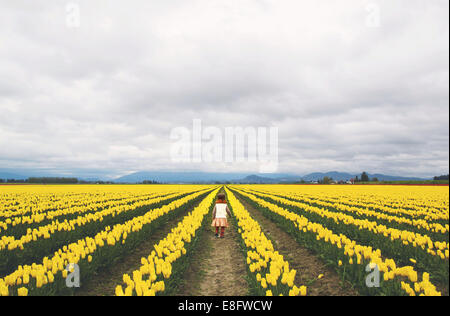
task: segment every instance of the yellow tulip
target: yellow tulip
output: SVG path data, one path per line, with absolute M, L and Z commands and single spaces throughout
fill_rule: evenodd
M 24 287 L 22 287 L 18 289 L 17 292 L 18 292 L 18 296 L 28 296 L 28 289 Z

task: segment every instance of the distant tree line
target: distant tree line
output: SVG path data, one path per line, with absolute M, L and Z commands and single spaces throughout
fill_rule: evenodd
M 31 177 L 27 179 L 0 179 L 0 183 L 21 183 L 40 184 L 73 184 L 82 183 L 76 178 L 75 178 L 53 177 Z
M 376 177 L 370 178 L 367 172 L 363 172 L 361 175 L 357 176 L 354 178 L 349 180 L 351 183 L 372 182 L 379 182 L 379 179 Z M 322 184 L 331 184 L 335 183 L 340 184 L 344 184 L 348 183 L 348 180 L 347 181 L 341 180 L 339 181 L 335 180 L 331 177 L 326 176 L 322 179 L 318 179 L 317 183 Z M 306 183 L 306 181 L 302 179 L 299 183 Z
M 439 176 L 435 176 L 434 179 L 435 180 L 449 180 L 449 175 L 443 175 Z
M 0 183 L 18 183 L 41 184 L 116 184 L 112 181 L 102 181 L 98 180 L 96 181 L 92 181 L 80 180 L 76 178 L 52 177 L 31 177 L 27 179 L 0 179 Z M 159 184 L 161 183 L 153 180 L 144 180 L 138 184 Z
M 52 177 L 31 177 L 29 178 L 28 179 L 28 183 L 39 184 L 76 184 L 79 182 L 77 178 L 72 178 Z
M 97 180 L 99 181 L 92 181 L 80 180 L 79 179 L 78 184 L 115 184 L 114 182 L 110 181 L 103 181 Z
M 330 177 L 325 176 L 323 179 L 318 181 L 321 184 L 329 184 L 333 183 L 333 179 Z
M 357 175 L 356 178 L 354 180 L 355 184 L 357 182 L 369 182 L 370 180 L 370 179 L 367 173 L 365 172 L 362 173 L 360 179 Z M 373 181 L 378 181 L 378 179 L 374 178 Z
M 161 184 L 159 182 L 152 180 L 145 180 L 141 183 L 144 184 Z

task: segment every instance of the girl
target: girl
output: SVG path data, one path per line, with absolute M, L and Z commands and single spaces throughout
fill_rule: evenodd
M 216 228 L 216 232 L 215 236 L 219 238 L 219 226 L 220 228 L 220 238 L 224 238 L 225 227 L 229 227 L 227 220 L 227 214 L 231 217 L 231 213 L 227 205 L 227 203 L 225 199 L 225 194 L 219 194 L 218 199 L 214 208 L 213 213 L 213 219 L 212 226 Z

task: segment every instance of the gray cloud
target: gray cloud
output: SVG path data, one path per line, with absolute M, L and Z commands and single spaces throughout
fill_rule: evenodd
M 448 172 L 449 166 L 449 100 L 448 1 L 396 0 L 361 0 L 308 2 L 291 0 L 239 1 L 174 0 L 168 1 L 136 1 L 131 4 L 116 0 L 30 1 L 0 1 L 0 168 L 44 168 L 66 173 L 97 169 L 99 174 L 112 176 L 136 170 L 151 169 L 255 170 L 251 164 L 175 164 L 170 161 L 170 131 L 177 126 L 191 127 L 193 118 L 203 119 L 203 124 L 223 128 L 227 126 L 275 126 L 279 127 L 280 171 L 303 173 L 328 170 L 381 172 L 426 177 Z M 380 28 L 366 27 L 366 5 L 376 3 L 380 9 Z M 80 28 L 71 28 L 66 25 L 68 3 L 78 4 L 80 9 Z

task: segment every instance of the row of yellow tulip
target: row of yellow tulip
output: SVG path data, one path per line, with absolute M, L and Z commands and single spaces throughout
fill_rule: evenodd
M 0 219 L 4 220 L 8 218 L 13 219 L 35 215 L 50 213 L 54 211 L 71 210 L 75 211 L 80 207 L 93 206 L 101 207 L 103 203 L 118 201 L 125 199 L 139 199 L 178 191 L 179 187 L 159 185 L 148 188 L 138 186 L 131 188 L 124 186 L 96 186 L 92 185 L 68 186 L 45 186 L 32 185 L 28 186 L 22 186 L 2 187 L 2 193 L 0 196 Z
M 404 216 L 414 219 L 420 219 L 422 218 L 428 221 L 433 220 L 448 220 L 448 204 L 441 203 L 439 205 L 432 206 L 422 204 L 426 201 L 416 201 L 418 204 L 412 204 L 411 200 L 405 201 L 390 201 L 387 196 L 382 200 L 375 201 L 373 196 L 358 197 L 358 200 L 355 200 L 355 197 L 344 197 L 342 196 L 337 199 L 331 201 L 322 195 L 318 200 L 335 204 L 343 204 L 352 207 L 356 207 L 375 210 L 389 214 Z M 304 199 L 308 201 L 308 198 Z M 310 198 L 312 201 L 314 198 Z
M 385 225 L 380 225 L 373 221 L 357 219 L 344 213 L 334 212 L 307 204 L 280 197 L 272 194 L 257 193 L 258 196 L 266 197 L 286 205 L 294 207 L 306 212 L 314 213 L 324 218 L 331 219 L 337 224 L 343 223 L 347 225 L 355 226 L 355 228 L 362 230 L 366 230 L 376 234 L 384 236 L 392 241 L 397 240 L 401 240 L 404 245 L 411 245 L 415 247 L 419 247 L 424 250 L 430 255 L 437 256 L 443 260 L 449 259 L 449 243 L 442 241 L 433 241 L 429 236 L 399 229 L 386 227 Z
M 157 209 L 154 209 L 141 216 L 136 217 L 122 224 L 118 224 L 112 227 L 107 227 L 92 238 L 88 237 L 81 239 L 77 242 L 67 245 L 56 251 L 51 258 L 44 257 L 41 264 L 36 264 L 20 266 L 12 273 L 0 280 L 0 295 L 15 295 L 8 290 L 11 288 L 16 289 L 23 284 L 28 290 L 33 291 L 53 282 L 56 276 L 62 276 L 64 279 L 67 275 L 65 268 L 68 264 L 77 264 L 82 260 L 86 259 L 90 262 L 96 259 L 96 255 L 100 249 L 107 247 L 113 247 L 120 244 L 125 245 L 127 238 L 140 231 L 155 220 L 191 201 L 211 190 L 211 188 L 207 188 L 174 201 Z
M 293 222 L 296 228 L 302 233 L 311 233 L 315 235 L 317 241 L 321 241 L 333 245 L 339 249 L 340 254 L 348 258 L 348 264 L 358 269 L 365 270 L 364 266 L 368 263 L 375 264 L 383 275 L 384 281 L 389 282 L 391 279 L 399 283 L 402 278 L 406 278 L 414 285 L 407 288 L 406 294 L 413 295 L 420 294 L 418 295 L 437 296 L 442 294 L 437 291 L 435 286 L 429 280 L 428 273 L 424 273 L 421 281 L 419 283 L 419 276 L 412 266 L 397 267 L 393 259 L 383 257 L 380 249 L 374 249 L 369 246 L 362 246 L 342 234 L 337 235 L 332 231 L 324 227 L 320 224 L 311 222 L 305 217 L 287 210 L 272 203 L 270 203 L 254 195 L 236 187 L 232 188 L 254 202 L 289 221 Z M 339 260 L 336 265 L 342 266 L 343 262 Z M 413 289 L 414 293 L 408 289 Z
M 390 214 L 403 216 L 414 219 L 418 218 L 422 218 L 428 221 L 433 220 L 449 220 L 449 200 L 448 187 L 381 186 L 279 186 L 275 185 L 267 186 L 258 186 L 258 190 L 272 193 L 285 195 L 286 193 L 294 195 L 308 203 L 314 203 L 318 201 L 327 201 L 334 204 L 359 207 L 365 209 L 370 209 Z
M 41 214 L 48 214 L 56 210 L 76 209 L 79 207 L 91 206 L 92 207 L 100 206 L 104 203 L 119 201 L 124 199 L 141 198 L 152 196 L 157 194 L 161 194 L 161 192 L 148 192 L 144 195 L 135 193 L 133 194 L 117 193 L 113 195 L 105 193 L 101 194 L 95 193 L 89 193 L 65 196 L 67 195 L 56 196 L 50 192 L 40 195 L 39 198 L 32 200 L 26 198 L 22 195 L 15 195 L 13 200 L 14 204 L 9 205 L 3 200 L 2 210 L 0 212 L 0 218 L 13 220 L 18 218 Z
M 17 187 L 2 187 L 2 194 L 0 197 L 0 218 L 6 218 L 19 216 L 27 214 L 43 212 L 57 208 L 64 208 L 67 206 L 71 206 L 72 203 L 80 204 L 80 199 L 78 199 L 84 195 L 81 193 L 77 193 L 61 192 L 57 194 L 42 189 L 37 192 L 34 186 L 26 186 L 30 191 L 24 191 L 23 189 L 17 192 Z M 100 195 L 96 193 L 90 193 L 91 198 L 98 198 Z
M 122 206 L 140 202 L 147 201 L 150 199 L 161 198 L 167 194 L 154 193 L 136 197 L 128 197 L 124 196 L 120 199 L 109 199 L 101 201 L 95 201 L 91 202 L 87 195 L 80 198 L 85 200 L 83 204 L 81 205 L 59 208 L 55 204 L 51 210 L 40 212 L 40 211 L 28 215 L 24 215 L 6 218 L 0 222 L 0 233 L 5 234 L 8 228 L 15 227 L 18 225 L 28 225 L 37 224 L 42 222 L 51 220 L 55 218 L 62 219 L 68 215 L 73 216 L 77 214 L 85 214 L 113 208 L 118 208 Z M 176 193 L 175 191 L 170 193 Z
M 115 290 L 116 296 L 154 296 L 159 293 L 163 294 L 166 289 L 165 279 L 167 281 L 172 275 L 174 264 L 178 259 L 187 253 L 187 247 L 195 237 L 198 231 L 201 227 L 205 217 L 211 209 L 212 204 L 217 193 L 218 188 L 211 193 L 190 213 L 162 240 L 158 244 L 154 245 L 154 249 L 147 258 L 141 258 L 141 267 L 137 270 L 133 271 L 132 276 L 128 274 L 123 274 L 123 279 L 125 290 L 121 285 L 117 285 Z
M 55 220 L 48 224 L 32 229 L 28 229 L 26 233 L 18 238 L 14 236 L 1 236 L 0 243 L 0 251 L 7 249 L 8 250 L 13 250 L 18 248 L 23 249 L 24 245 L 34 242 L 42 238 L 45 239 L 50 239 L 53 233 L 63 231 L 68 232 L 73 231 L 89 223 L 98 222 L 102 221 L 106 216 L 114 217 L 120 214 L 137 209 L 142 207 L 160 203 L 166 200 L 172 199 L 187 193 L 186 191 L 182 191 L 164 196 L 163 198 L 159 197 L 153 198 L 148 200 L 138 201 L 131 204 L 126 204 L 96 212 L 78 216 L 77 218 L 69 220 L 65 219 L 64 221 Z
M 405 224 L 418 229 L 423 229 L 431 232 L 446 235 L 449 231 L 449 225 L 447 224 L 443 225 L 440 223 L 431 222 L 421 218 L 409 218 L 405 216 L 400 216 L 388 215 L 395 211 L 388 213 L 373 210 L 369 208 L 369 205 L 364 206 L 364 209 L 360 206 L 356 207 L 342 200 L 330 202 L 325 200 L 321 197 L 313 199 L 305 197 L 301 197 L 297 194 L 287 192 L 281 195 L 281 193 L 274 194 L 270 192 L 266 191 L 252 190 L 255 192 L 262 192 L 276 196 L 286 197 L 293 200 L 309 205 L 314 205 L 352 214 L 356 214 L 357 216 L 370 217 L 387 221 L 390 223 Z
M 368 200 L 376 206 L 390 205 L 393 208 L 399 208 L 407 210 L 418 211 L 424 215 L 431 213 L 441 213 L 448 209 L 449 203 L 443 199 L 443 194 L 445 197 L 445 187 L 427 186 L 397 186 L 388 185 L 384 186 L 360 186 L 349 188 L 345 188 L 337 195 L 333 194 L 327 198 L 338 200 L 345 197 L 352 204 L 364 206 Z M 313 193 L 312 197 L 316 196 Z
M 257 221 L 253 219 L 245 208 L 230 190 L 226 189 L 228 201 L 239 227 L 238 231 L 244 243 L 247 250 L 247 263 L 249 270 L 255 278 L 257 283 L 267 295 L 285 295 L 296 296 L 300 295 L 304 296 L 308 293 L 306 286 L 297 287 L 294 282 L 297 271 L 289 268 L 289 264 L 278 251 L 275 250 L 271 241 L 266 237 Z

